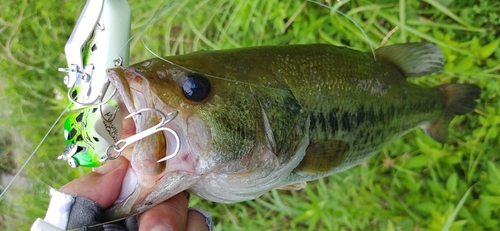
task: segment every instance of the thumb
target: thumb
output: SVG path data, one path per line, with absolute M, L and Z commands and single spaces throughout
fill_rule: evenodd
M 123 157 L 117 158 L 119 159 L 109 161 L 102 166 L 93 170 L 94 171 L 72 181 L 61 187 L 59 191 L 64 193 L 86 198 L 95 202 L 101 206 L 101 208 L 106 208 L 113 204 L 119 196 L 124 176 L 127 171 L 129 164 L 128 160 Z

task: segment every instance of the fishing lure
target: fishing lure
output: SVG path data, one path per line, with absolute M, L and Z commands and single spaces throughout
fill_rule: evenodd
M 119 105 L 115 95 L 116 90 L 105 75 L 108 68 L 128 65 L 130 32 L 130 7 L 125 0 L 108 1 L 100 0 L 88 0 L 65 47 L 65 51 L 69 68 L 62 68 L 58 70 L 69 73 L 63 79 L 68 88 L 68 97 L 71 103 L 68 109 L 72 111 L 66 119 L 64 125 L 64 136 L 66 140 L 66 147 L 63 153 L 57 159 L 67 160 L 69 165 L 75 168 L 79 166 L 90 167 L 100 166 L 106 161 L 118 158 L 123 148 L 119 145 L 124 143 L 129 144 L 131 140 L 135 142 L 154 133 L 166 129 L 148 129 L 124 140 L 119 140 L 122 132 L 122 113 L 119 109 Z M 169 119 L 165 124 L 175 118 L 176 113 L 169 113 Z M 175 152 L 159 161 L 164 161 L 176 155 Z M 166 130 L 176 136 L 176 132 Z
M 65 51 L 69 68 L 62 68 L 58 70 L 69 73 L 64 77 L 64 82 L 68 88 L 69 107 L 71 111 L 64 124 L 64 136 L 66 140 L 66 147 L 63 154 L 57 158 L 68 161 L 71 167 L 85 166 L 90 167 L 95 167 L 103 164 L 107 160 L 118 157 L 106 154 L 106 150 L 118 142 L 122 129 L 122 116 L 115 95 L 115 89 L 110 83 L 105 72 L 107 68 L 124 65 L 128 65 L 130 28 L 130 7 L 125 0 L 112 1 L 96 0 L 88 0 L 66 45 Z

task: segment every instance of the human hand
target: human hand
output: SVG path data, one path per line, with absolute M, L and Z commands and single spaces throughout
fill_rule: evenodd
M 120 194 L 122 182 L 129 165 L 128 159 L 121 157 L 115 160 L 109 162 L 90 173 L 72 181 L 60 188 L 60 192 L 85 198 L 95 202 L 102 208 L 106 208 L 112 205 L 116 201 Z M 175 230 L 198 231 L 209 230 L 206 224 L 204 216 L 195 210 L 188 210 L 188 194 L 180 193 L 166 201 L 139 215 L 137 219 L 140 231 L 145 230 L 153 230 L 157 231 L 164 230 Z

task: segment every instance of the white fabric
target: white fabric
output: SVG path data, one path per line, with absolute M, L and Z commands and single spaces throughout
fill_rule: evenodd
M 64 230 L 57 227 L 39 218 L 37 218 L 37 219 L 33 225 L 32 224 L 31 231 L 64 231 Z
M 71 209 L 75 201 L 75 196 L 65 194 L 60 192 L 55 189 L 51 188 L 50 191 L 51 198 L 49 206 L 44 220 L 60 228 L 65 230 L 67 229 L 68 221 Z

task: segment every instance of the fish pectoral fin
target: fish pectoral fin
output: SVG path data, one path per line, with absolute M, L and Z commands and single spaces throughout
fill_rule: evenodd
M 307 182 L 296 182 L 298 183 L 294 183 L 282 186 L 277 188 L 277 189 L 282 190 L 299 190 L 305 188 L 307 184 Z
M 476 99 L 480 97 L 481 90 L 478 86 L 469 84 L 445 84 L 437 86 L 443 93 L 443 101 L 445 105 L 444 111 L 440 117 L 430 125 L 423 127 L 424 131 L 433 139 L 440 143 L 446 143 L 448 131 L 448 126 L 452 119 L 457 115 L 462 115 L 471 112 L 477 105 Z
M 297 167 L 292 172 L 298 173 L 302 173 L 325 174 L 331 172 L 335 168 L 339 166 L 346 158 L 349 150 L 349 145 L 347 142 L 340 140 L 329 140 L 309 145 L 306 150 L 306 154 Z
M 407 43 L 403 44 L 398 44 L 381 47 L 375 51 L 377 58 L 382 58 L 394 64 L 403 72 L 406 77 L 417 77 L 426 76 L 442 72 L 444 69 L 444 56 L 439 47 L 429 43 Z

